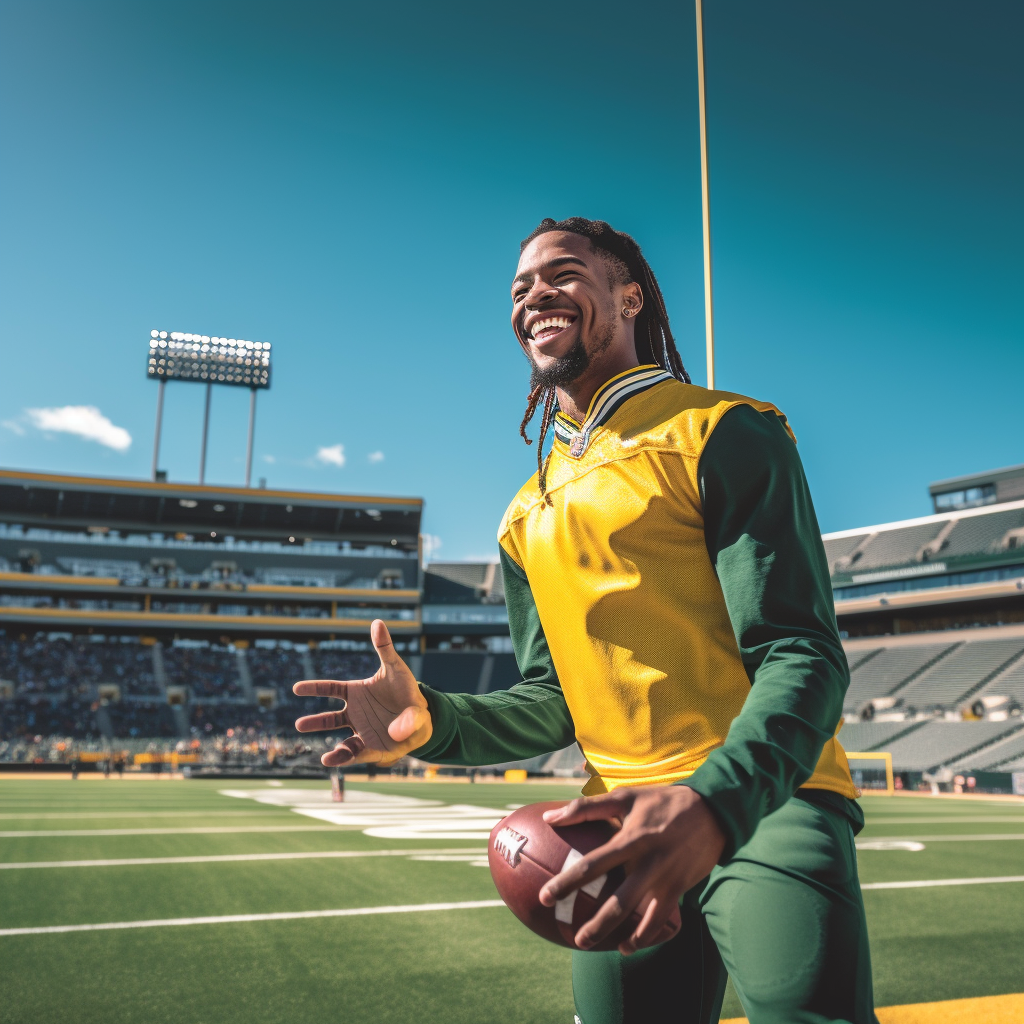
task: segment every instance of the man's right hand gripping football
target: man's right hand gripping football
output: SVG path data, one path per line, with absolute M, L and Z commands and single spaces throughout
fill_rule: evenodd
M 374 675 L 361 681 L 307 680 L 296 683 L 292 689 L 296 695 L 340 698 L 345 701 L 344 709 L 305 716 L 295 721 L 298 732 L 352 730 L 352 734 L 320 758 L 325 766 L 334 767 L 363 763 L 388 767 L 407 753 L 424 745 L 432 735 L 432 723 L 427 704 L 411 671 L 395 650 L 386 626 L 381 619 L 372 621 L 370 632 L 371 640 L 380 660 L 380 667 Z

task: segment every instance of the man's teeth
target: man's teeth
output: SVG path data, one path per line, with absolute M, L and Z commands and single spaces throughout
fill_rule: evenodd
M 565 329 L 573 322 L 572 318 L 562 317 L 552 317 L 536 322 L 532 328 L 532 335 L 535 339 L 539 333 L 552 327 L 561 329 Z

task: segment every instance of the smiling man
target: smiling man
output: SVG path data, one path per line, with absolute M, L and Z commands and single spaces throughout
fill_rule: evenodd
M 523 682 L 507 691 L 485 695 L 443 694 L 416 683 L 379 620 L 370 629 L 382 668 L 368 681 L 302 681 L 295 693 L 344 697 L 346 710 L 300 718 L 299 730 L 352 728 L 353 735 L 324 757 L 324 764 L 392 763 L 407 752 L 433 762 L 474 765 L 502 762 L 580 744 L 591 776 L 582 797 L 547 818 L 558 825 L 603 817 L 622 824 L 612 840 L 547 884 L 541 896 L 549 905 L 620 863 L 631 868 L 621 888 L 579 932 L 573 959 L 574 998 L 581 1024 L 672 1021 L 705 1024 L 718 1020 L 728 971 L 752 1024 L 874 1024 L 870 962 L 853 838 L 863 821 L 837 732 L 849 673 L 835 623 L 827 565 L 794 438 L 783 414 L 769 403 L 692 386 L 676 350 L 660 290 L 635 241 L 604 224 L 575 218 L 559 223 L 547 219 L 524 241 L 512 289 L 512 327 L 531 365 L 531 389 L 522 434 L 539 408 L 538 471 L 513 500 L 498 530 L 511 634 Z M 586 952 L 637 907 L 642 922 L 617 953 Z M 546 459 L 541 446 L 553 422 L 554 445 Z

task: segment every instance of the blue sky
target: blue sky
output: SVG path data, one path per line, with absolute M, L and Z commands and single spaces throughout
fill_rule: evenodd
M 5 0 L 0 18 L 0 466 L 146 477 L 150 466 L 156 386 L 144 379 L 146 341 L 151 327 L 273 342 L 274 387 L 259 397 L 255 472 L 272 486 L 422 496 L 438 559 L 493 556 L 499 516 L 534 464 L 518 435 L 528 371 L 508 326 L 508 290 L 521 238 L 545 215 L 602 217 L 639 238 L 661 282 L 683 356 L 698 383 L 704 379 L 699 157 L 692 8 L 685 4 L 563 3 L 554 8 L 453 3 L 421 4 L 28 2 Z M 1018 56 L 1024 12 L 1020 3 L 746 3 L 705 0 L 719 387 L 775 401 L 793 421 L 824 531 L 928 513 L 928 481 L 1024 461 L 1024 198 L 1024 70 Z M 196 480 L 203 388 L 169 385 L 161 463 L 176 480 Z M 248 393 L 223 387 L 214 394 L 208 481 L 242 482 Z

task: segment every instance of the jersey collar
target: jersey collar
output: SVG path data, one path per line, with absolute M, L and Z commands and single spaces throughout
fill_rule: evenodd
M 555 438 L 567 446 L 569 455 L 575 458 L 581 458 L 588 448 L 593 431 L 607 422 L 627 399 L 646 390 L 663 381 L 674 379 L 672 375 L 657 365 L 647 364 L 620 373 L 601 386 L 592 399 L 582 426 L 561 411 L 557 411 L 554 420 Z

